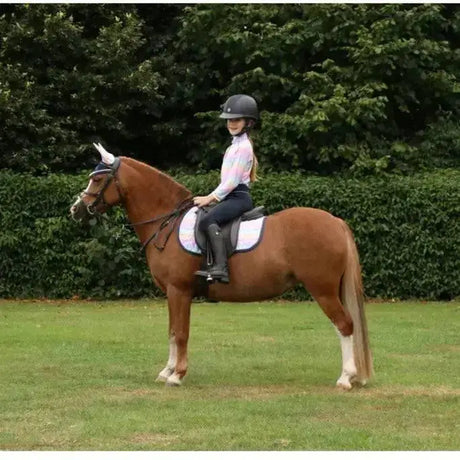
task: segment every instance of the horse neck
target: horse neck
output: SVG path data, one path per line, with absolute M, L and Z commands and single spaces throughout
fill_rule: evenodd
M 130 222 L 133 223 L 140 222 L 154 218 L 173 211 L 182 201 L 191 196 L 191 192 L 168 175 L 150 166 L 127 157 L 121 157 L 124 168 L 120 179 L 125 195 L 124 205 Z M 144 232 L 148 232 L 152 227 L 143 225 L 135 229 L 142 240 Z

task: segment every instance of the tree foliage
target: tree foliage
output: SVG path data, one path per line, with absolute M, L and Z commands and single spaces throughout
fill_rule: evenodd
M 322 173 L 350 170 L 362 173 L 389 171 L 408 171 L 424 168 L 459 166 L 459 102 L 458 98 L 460 11 L 457 5 L 423 4 L 352 5 L 338 4 L 222 4 L 170 5 L 36 4 L 3 6 L 0 21 L 0 153 L 3 167 L 38 172 L 62 170 L 71 172 L 92 162 L 91 141 L 103 141 L 111 150 L 134 154 L 140 159 L 161 167 L 177 165 L 211 168 L 218 167 L 226 133 L 216 116 L 220 104 L 232 93 L 242 92 L 254 95 L 262 110 L 262 124 L 255 137 L 258 156 L 266 169 L 297 169 Z
M 299 168 L 327 172 L 349 167 L 363 171 L 377 171 L 421 166 L 427 163 L 444 165 L 458 157 L 458 95 L 459 53 L 454 44 L 458 41 L 459 11 L 439 5 L 392 5 L 248 5 L 237 8 L 227 5 L 212 6 L 204 5 L 188 9 L 183 21 L 178 44 L 181 62 L 186 62 L 185 85 L 194 89 L 194 100 L 214 100 L 215 104 L 233 92 L 247 92 L 255 96 L 263 111 L 263 123 L 257 143 L 263 162 L 277 169 Z M 442 148 L 438 149 L 434 132 L 443 131 L 457 147 L 448 157 Z M 211 137 L 207 151 L 214 155 L 215 139 Z M 210 112 L 202 117 L 210 122 L 216 113 Z M 435 150 L 426 150 L 427 140 Z M 427 152 L 433 160 L 426 162 Z M 203 155 L 196 150 L 197 160 Z M 198 78 L 205 73 L 206 79 Z
M 123 148 L 130 144 L 141 145 L 144 138 L 150 138 L 151 124 L 160 117 L 163 95 L 160 88 L 165 78 L 155 67 L 154 56 L 145 36 L 144 24 L 134 7 L 127 5 L 113 6 L 91 5 L 17 5 L 14 10 L 0 18 L 0 33 L 3 38 L 0 53 L 0 116 L 2 123 L 0 146 L 4 166 L 24 170 L 68 169 L 84 166 L 90 157 L 88 151 L 90 141 L 100 139 Z

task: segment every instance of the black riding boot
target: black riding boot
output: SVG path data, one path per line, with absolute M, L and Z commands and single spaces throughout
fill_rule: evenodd
M 229 277 L 227 263 L 227 254 L 224 239 L 218 224 L 210 224 L 207 230 L 207 233 L 213 254 L 214 262 L 213 266 L 210 268 L 209 272 L 212 278 L 223 283 L 229 283 Z

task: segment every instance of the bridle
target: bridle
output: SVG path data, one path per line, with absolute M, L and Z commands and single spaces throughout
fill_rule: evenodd
M 158 228 L 142 245 L 141 251 L 143 251 L 152 240 L 156 250 L 163 251 L 170 236 L 175 226 L 176 221 L 182 214 L 193 206 L 193 198 L 189 197 L 179 203 L 175 209 L 171 212 L 145 221 L 135 223 L 125 224 L 132 227 L 157 222 L 162 220 Z M 90 174 L 90 178 L 100 174 L 106 174 L 105 180 L 100 190 L 94 193 L 93 192 L 83 191 L 80 196 L 80 198 L 85 195 L 96 198 L 94 201 L 86 206 L 88 214 L 92 215 L 101 214 L 96 208 L 101 201 L 105 209 L 113 206 L 104 200 L 104 193 L 113 180 L 115 184 L 122 204 L 124 203 L 124 195 L 118 180 L 117 172 L 121 163 L 120 158 L 116 157 L 111 166 L 104 164 L 101 168 L 96 170 Z M 164 239 L 163 245 L 157 245 L 157 239 L 163 230 L 170 225 L 172 224 Z
M 112 165 L 104 165 L 106 168 L 97 169 L 88 176 L 91 178 L 100 174 L 106 174 L 105 180 L 100 190 L 96 193 L 85 191 L 81 192 L 80 198 L 85 195 L 96 198 L 92 203 L 86 205 L 87 212 L 91 215 L 100 214 L 100 212 L 95 208 L 102 202 L 105 209 L 111 206 L 110 204 L 105 201 L 104 193 L 111 183 L 114 180 L 120 200 L 123 204 L 124 196 L 118 180 L 117 173 L 121 163 L 120 158 L 116 157 Z

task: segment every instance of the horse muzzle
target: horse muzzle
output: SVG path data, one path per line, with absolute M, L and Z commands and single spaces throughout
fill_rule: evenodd
M 90 219 L 92 219 L 97 212 L 91 204 L 87 204 L 80 198 L 70 207 L 70 212 L 72 219 L 78 222 L 84 223 L 88 223 Z

